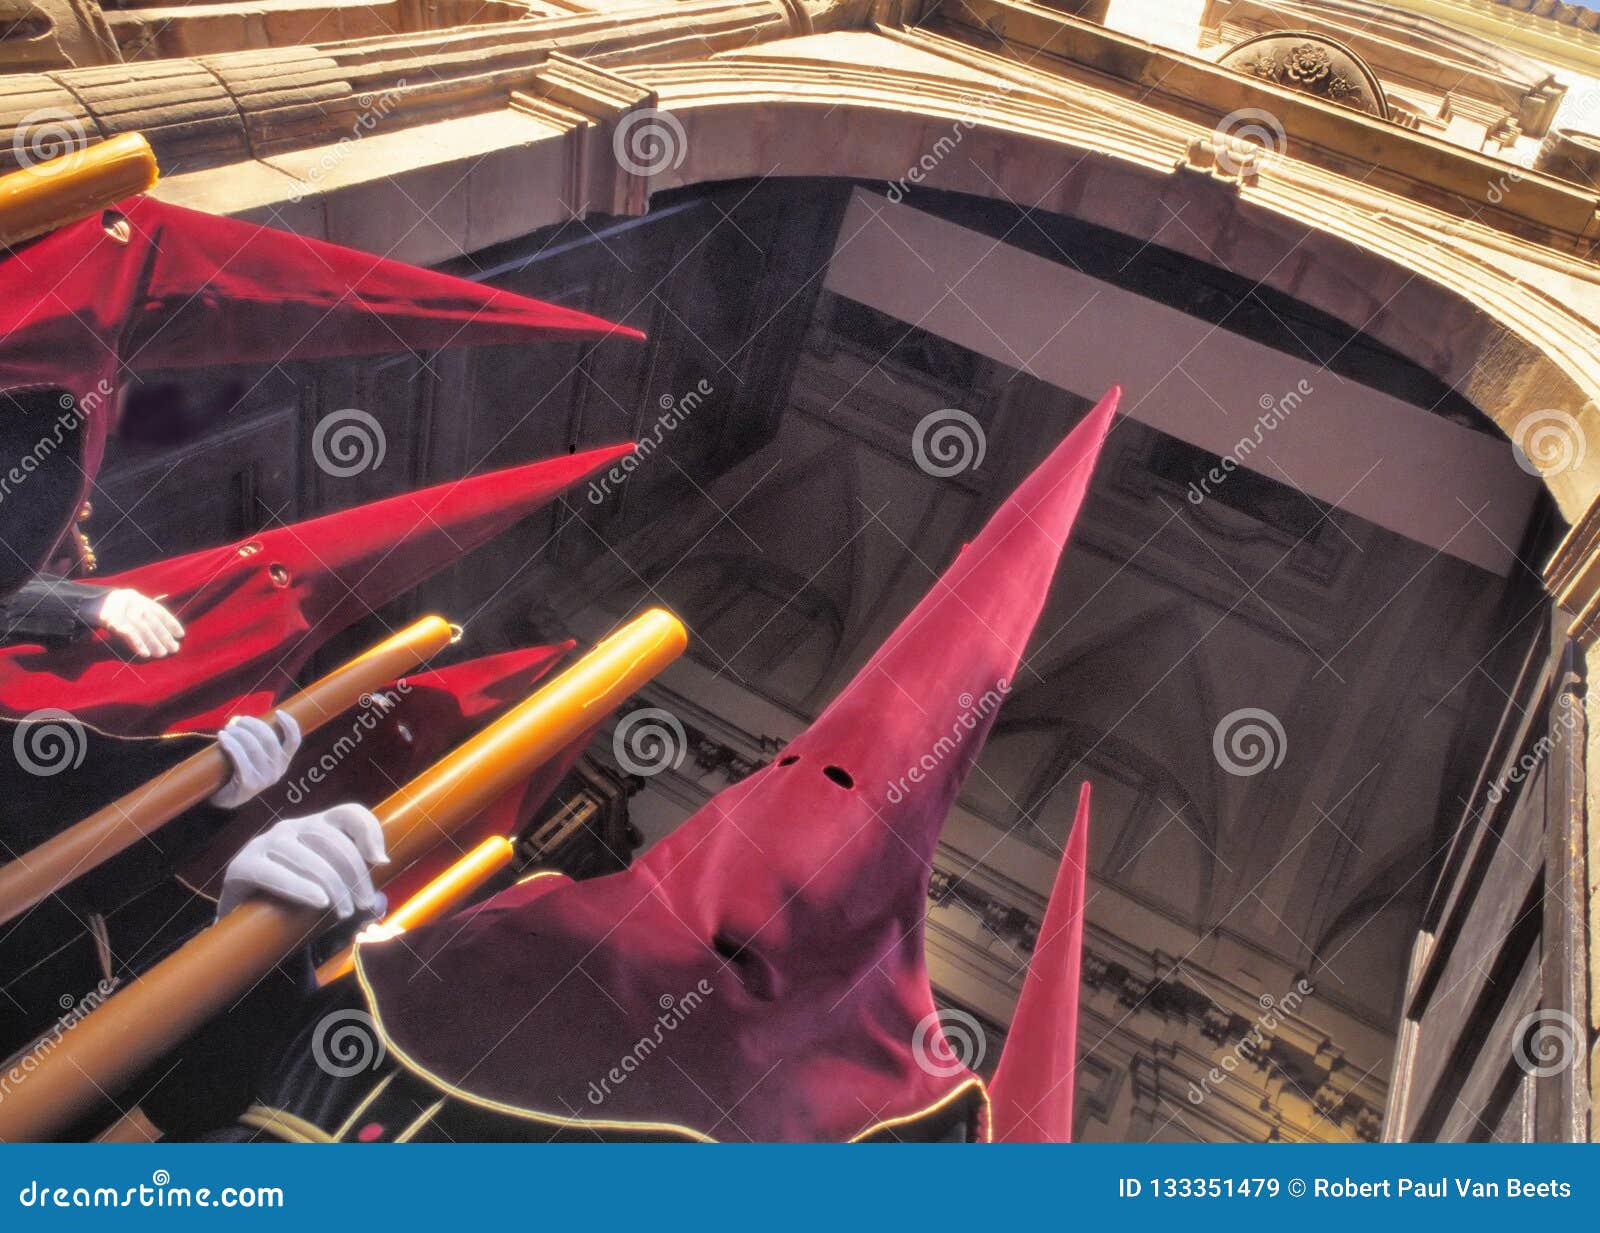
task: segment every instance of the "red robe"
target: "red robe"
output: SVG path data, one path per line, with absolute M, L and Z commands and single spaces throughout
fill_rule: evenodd
M 188 631 L 177 654 L 160 659 L 134 660 L 105 630 L 63 646 L 20 644 L 0 647 L 0 717 L 19 717 L 45 707 L 67 710 L 81 722 L 123 736 L 215 729 L 236 713 L 263 714 L 294 685 L 299 669 L 328 639 L 634 449 L 625 443 L 454 481 L 258 534 L 251 539 L 155 563 L 99 580 L 106 586 L 128 586 L 161 600 L 180 618 Z

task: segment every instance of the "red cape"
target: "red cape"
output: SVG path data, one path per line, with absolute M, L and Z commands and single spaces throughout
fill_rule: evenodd
M 1082 949 L 1086 897 L 1090 785 L 1083 783 L 1073 828 L 1065 849 L 1016 1008 L 990 1088 L 992 1137 L 997 1142 L 1071 1142 Z
M 0 504 L 0 536 L 37 568 L 47 562 L 96 476 L 114 420 L 122 372 L 375 354 L 479 344 L 642 336 L 627 327 L 497 289 L 294 234 L 138 197 L 88 219 L 63 227 L 23 247 L 0 253 L 0 393 L 41 387 L 71 395 L 72 446 L 79 465 L 76 499 L 60 502 L 71 511 L 49 543 L 18 545 L 7 536 L 6 508 Z M 41 435 L 54 435 L 48 425 L 7 446 L 6 453 L 24 454 Z M 15 586 L 8 552 L 0 562 L 0 578 Z
M 957 1114 L 981 1135 L 982 1081 L 958 1063 L 941 1031 L 923 954 L 925 906 L 937 834 L 992 725 L 1045 598 L 1115 410 L 1114 390 L 1016 492 L 832 704 L 770 765 L 719 794 L 625 872 L 546 890 L 531 901 L 515 887 L 472 912 L 408 934 L 403 943 L 358 946 L 357 971 L 386 1044 L 408 1068 L 461 1098 L 541 1124 L 703 1139 L 829 1141 L 892 1135 L 906 1122 Z
M 625 443 L 463 479 L 258 534 L 249 540 L 166 560 L 97 581 L 107 586 L 127 586 L 163 600 L 188 630 L 179 653 L 162 659 L 132 660 L 104 630 L 62 647 L 23 644 L 0 647 L 0 718 L 21 716 L 43 707 L 66 709 L 82 722 L 122 736 L 214 729 L 235 713 L 261 714 L 293 687 L 298 671 L 326 640 L 634 449 Z
M 240 808 L 206 851 L 182 872 L 185 882 L 214 898 L 226 863 L 250 839 L 283 817 L 303 816 L 349 800 L 373 806 L 522 699 L 572 649 L 572 642 L 489 655 L 438 670 L 417 672 L 394 683 L 386 691 L 391 705 L 370 702 L 307 737 L 284 780 Z M 491 835 L 511 835 L 521 829 L 568 772 L 588 741 L 582 738 L 520 785 L 504 794 L 447 845 L 398 875 L 385 889 L 392 905 L 402 902 L 471 847 Z

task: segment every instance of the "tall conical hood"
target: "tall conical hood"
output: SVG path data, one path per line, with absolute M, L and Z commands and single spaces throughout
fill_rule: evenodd
M 0 503 L 0 566 L 0 591 L 12 590 L 55 551 L 99 469 L 125 371 L 352 356 L 471 345 L 640 335 L 601 319 L 475 283 L 274 229 L 138 197 L 0 256 L 0 393 L 44 399 L 18 422 L 13 399 L 0 397 L 0 476 L 36 450 L 51 455 L 64 448 L 75 463 L 73 493 L 38 492 L 64 481 L 50 471 L 22 484 L 35 504 L 68 508 L 68 518 L 44 536 L 13 520 L 18 501 Z
M 992 1139 L 997 1142 L 1070 1142 L 1073 1128 L 1074 1077 L 1077 1059 L 1077 1034 L 1087 876 L 1090 784 L 1082 784 L 1075 818 L 999 1062 L 990 1085 Z
M 45 706 L 68 710 L 81 721 L 125 736 L 215 728 L 236 712 L 258 713 L 292 686 L 301 667 L 329 639 L 633 449 L 625 443 L 463 479 L 257 534 L 247 541 L 182 556 L 98 580 L 106 586 L 126 586 L 161 599 L 187 627 L 179 653 L 159 660 L 129 661 L 105 632 L 59 647 L 20 645 L 0 648 L 0 716 L 20 716 Z
M 923 957 L 924 910 L 936 836 L 993 721 L 1039 613 L 1113 415 L 1114 390 L 1016 492 L 827 710 L 770 765 L 718 795 L 626 872 L 555 889 L 529 904 L 496 898 L 470 916 L 408 935 L 405 946 L 362 946 L 357 961 L 372 1007 L 396 1056 L 440 1086 L 534 1121 L 695 1138 L 830 1140 L 893 1134 L 906 1120 L 958 1115 L 975 1125 L 981 1085 L 943 1042 Z

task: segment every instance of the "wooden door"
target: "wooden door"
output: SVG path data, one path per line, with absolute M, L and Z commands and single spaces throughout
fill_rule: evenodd
M 1462 813 L 1412 952 L 1384 1135 L 1390 1141 L 1568 1141 L 1588 1138 L 1583 844 L 1583 752 L 1585 747 L 1582 656 L 1565 634 L 1570 618 L 1557 610 L 1541 630 L 1522 665 L 1473 795 Z

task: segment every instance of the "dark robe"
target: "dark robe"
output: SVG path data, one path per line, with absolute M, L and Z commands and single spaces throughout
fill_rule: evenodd
M 0 1056 L 11 1054 L 108 982 L 118 983 L 145 966 L 177 935 L 187 936 L 196 917 L 209 919 L 212 908 L 176 882 L 173 876 L 181 862 L 191 858 L 228 817 L 226 812 L 203 804 L 142 840 L 0 928 Z M 42 715 L 33 722 L 0 720 L 0 859 L 9 862 L 209 744 L 205 737 L 124 738 L 103 733 L 62 715 Z
M 106 587 L 78 582 L 54 575 L 40 574 L 10 594 L 0 598 L 0 645 L 19 643 L 57 644 L 82 636 L 95 628 L 86 615 L 88 605 L 106 594 Z
M 620 1127 L 563 1127 L 490 1107 L 448 1090 L 402 1065 L 378 1033 L 356 981 L 346 978 L 303 1004 L 298 1030 L 262 1068 L 253 1095 L 232 1123 L 201 1134 L 195 1116 L 184 1125 L 170 1118 L 162 1123 L 174 1139 L 201 1138 L 217 1142 L 370 1143 L 421 1142 L 681 1142 L 681 1135 L 645 1133 Z M 866 1142 L 971 1142 L 981 1115 L 981 1096 L 974 1090 L 966 1100 L 955 1102 L 910 1123 L 884 1128 Z M 211 1053 L 220 1069 L 239 1068 L 239 1053 L 229 1055 L 219 1040 Z M 206 1112 L 219 1107 L 209 1101 Z
M 232 814 L 201 804 L 0 928 L 0 1056 L 16 1061 L 46 1036 L 55 1035 L 214 921 L 215 902 L 191 889 L 176 872 L 210 844 Z M 53 731 L 0 719 L 1 859 L 13 859 L 210 743 L 202 735 L 127 739 L 57 720 Z M 61 1138 L 88 1138 L 137 1104 L 162 1128 L 207 1127 L 232 1117 L 250 1096 L 255 1072 L 239 1059 L 260 1057 L 280 1048 L 313 984 L 311 954 L 302 951 L 258 982 L 215 1027 L 184 1043 L 76 1122 Z M 364 922 L 355 921 L 325 940 L 332 948 Z M 56 767 L 50 775 L 28 769 Z

